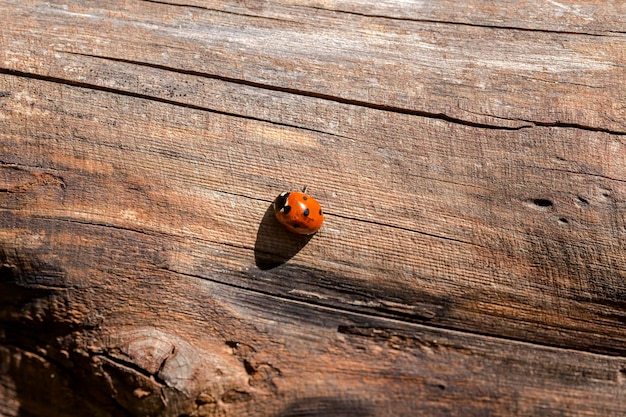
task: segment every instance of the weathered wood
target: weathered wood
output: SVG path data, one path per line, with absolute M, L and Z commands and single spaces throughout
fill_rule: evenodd
M 4 2 L 0 11 L 5 27 L 0 38 L 0 409 L 2 415 L 435 415 L 623 415 L 626 368 L 626 270 L 624 266 L 626 207 L 624 33 L 626 6 L 567 2 L 480 2 L 376 2 L 240 3 L 233 5 L 204 2 Z M 290 236 L 276 224 L 267 208 L 280 190 L 306 187 L 325 205 L 326 225 L 309 241 Z

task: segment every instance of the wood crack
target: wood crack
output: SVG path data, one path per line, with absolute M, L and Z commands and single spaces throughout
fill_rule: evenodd
M 222 111 L 203 106 L 183 102 L 120 89 L 109 87 L 62 78 L 15 70 L 0 68 L 0 74 L 4 74 L 19 77 L 27 78 L 80 88 L 88 89 L 151 101 L 157 102 L 170 105 L 227 116 L 236 117 L 261 122 L 270 123 L 274 125 L 283 126 L 300 129 L 317 133 L 339 136 L 337 135 L 319 130 L 285 123 L 281 123 L 271 120 L 229 112 Z
M 107 352 L 99 353 L 94 353 L 90 356 L 99 357 L 109 361 L 127 369 L 135 372 L 147 378 L 154 380 L 154 382 L 164 387 L 167 387 L 172 389 L 176 389 L 175 387 L 171 386 L 163 379 L 159 375 L 166 363 L 168 359 L 175 353 L 172 351 L 169 357 L 165 358 L 161 363 L 158 372 L 152 373 L 131 361 Z
M 185 70 L 152 63 L 66 51 L 59 51 L 72 54 L 151 68 L 210 79 L 272 91 L 319 99 L 332 102 L 394 113 L 440 120 L 456 124 L 472 127 L 496 130 L 504 130 L 511 131 L 520 130 L 529 126 L 510 127 L 472 121 L 450 116 L 445 114 L 405 108 L 391 105 L 374 103 L 361 100 L 344 98 L 339 96 L 288 87 L 284 87 L 260 82 L 190 70 Z M 163 98 L 85 83 L 78 82 L 55 77 L 48 77 L 19 71 L 0 69 L 0 73 L 7 73 L 18 76 L 24 76 L 86 88 L 119 94 L 176 105 L 198 110 L 209 111 L 214 113 L 260 121 L 297 128 L 317 133 L 328 134 L 339 137 L 343 136 L 319 130 L 293 125 L 279 123 L 265 119 L 225 112 L 205 107 Z
M 575 123 L 553 122 L 541 122 L 537 121 L 523 120 L 537 126 L 544 127 L 569 128 L 582 130 L 587 131 L 607 133 L 613 135 L 622 136 L 626 135 L 626 131 L 613 130 L 611 129 L 597 127 L 581 124 Z
M 268 16 L 257 15 L 249 13 L 236 12 L 227 10 L 213 8 L 191 4 L 177 3 L 169 2 L 165 1 L 151 0 L 141 0 L 148 3 L 160 4 L 169 6 L 180 7 L 195 9 L 220 13 L 228 14 L 237 16 L 246 17 L 269 20 L 281 22 L 294 23 L 301 23 L 296 21 Z
M 626 358 L 626 353 L 615 351 L 614 354 L 594 352 L 574 347 L 566 347 L 555 344 L 530 341 L 524 339 L 478 331 L 474 331 L 445 325 L 426 323 L 423 317 L 419 322 L 410 320 L 401 314 L 377 315 L 361 309 L 352 309 L 344 307 L 340 307 L 319 301 L 307 300 L 281 295 L 260 289 L 223 281 L 210 277 L 187 273 L 168 268 L 163 268 L 172 273 L 187 277 L 208 281 L 217 285 L 223 285 L 237 290 L 280 301 L 308 307 L 342 315 L 347 314 L 367 319 L 372 322 L 388 323 L 388 326 L 374 326 L 381 328 L 394 329 L 393 322 L 404 326 L 419 327 L 437 330 L 443 330 L 447 332 L 463 335 L 470 335 L 495 341 L 503 341 L 522 344 L 529 346 L 556 349 L 562 351 L 574 351 L 605 358 Z M 338 327 L 337 331 L 341 333 L 343 328 Z
M 39 166 L 31 166 L 24 164 L 14 163 L 10 163 L 0 160 L 0 169 L 14 170 L 16 174 L 21 173 L 26 173 L 25 177 L 19 179 L 19 175 L 8 175 L 9 179 L 13 176 L 15 176 L 12 186 L 6 185 L 0 186 L 0 193 L 4 193 L 8 194 L 15 193 L 24 193 L 36 186 L 49 186 L 58 187 L 64 191 L 67 186 L 63 177 L 55 173 L 55 171 Z
M 626 179 L 621 179 L 600 174 L 571 170 L 567 169 L 547 167 L 544 167 L 532 165 L 526 165 L 527 168 L 540 170 L 547 171 L 560 172 L 577 175 L 581 175 L 605 179 L 609 181 L 613 181 L 622 183 L 626 183 Z
M 574 128 L 587 131 L 601 132 L 616 135 L 626 135 L 626 131 L 620 131 L 574 123 L 550 122 L 542 122 L 530 120 L 522 120 L 530 125 L 511 127 L 471 121 L 455 117 L 442 113 L 437 113 L 369 102 L 305 90 L 279 86 L 236 78 L 169 67 L 163 65 L 117 58 L 70 52 L 60 51 L 72 54 L 107 60 L 152 68 L 211 79 L 273 91 L 320 99 L 343 104 L 394 113 L 440 120 L 455 124 L 471 127 L 494 130 L 515 131 L 531 128 L 538 126 L 564 128 Z M 127 96 L 207 112 L 294 128 L 321 134 L 327 134 L 336 137 L 347 137 L 326 131 L 292 124 L 282 123 L 267 119 L 235 113 L 218 110 L 207 107 L 165 98 L 89 83 L 4 68 L 0 68 L 0 74 L 34 79 L 71 86 Z M 504 118 L 499 119 L 508 120 Z
M 376 14 L 361 12 L 313 6 L 303 6 L 312 9 L 363 17 L 393 20 L 420 23 L 439 24 L 444 25 L 463 26 L 499 30 L 511 30 L 527 32 L 572 35 L 602 37 L 614 36 L 601 33 L 574 31 L 567 31 L 533 28 L 528 28 L 516 26 L 481 24 L 466 22 L 459 22 L 443 20 L 405 17 Z M 616 32 L 610 31 L 609 33 L 615 33 L 619 34 L 623 32 Z

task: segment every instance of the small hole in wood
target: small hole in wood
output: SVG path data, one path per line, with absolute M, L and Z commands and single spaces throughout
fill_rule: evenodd
M 253 375 L 257 372 L 256 370 L 248 360 L 247 359 L 243 361 L 244 367 L 245 370 L 248 375 Z
M 589 205 L 589 201 L 585 198 L 581 196 L 577 196 L 577 199 L 580 204 L 585 206 Z
M 562 217 L 558 219 L 559 223 L 564 224 L 568 224 L 569 222 L 568 218 Z
M 553 202 L 551 200 L 547 199 L 538 198 L 532 200 L 533 204 L 534 204 L 539 207 L 546 208 L 551 207 L 553 206 Z

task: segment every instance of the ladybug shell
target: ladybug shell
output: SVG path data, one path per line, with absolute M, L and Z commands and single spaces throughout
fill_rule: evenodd
M 288 230 L 294 233 L 309 235 L 318 231 L 322 225 L 324 217 L 320 204 L 312 197 L 304 193 L 292 191 L 293 192 L 284 192 L 279 195 L 273 203 L 276 217 Z

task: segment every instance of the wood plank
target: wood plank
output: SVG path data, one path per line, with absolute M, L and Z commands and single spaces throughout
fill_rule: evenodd
M 50 413 L 42 404 L 53 401 L 66 416 L 79 408 L 84 415 L 178 415 L 183 413 L 237 415 L 343 415 L 358 409 L 361 415 L 548 415 L 624 415 L 626 292 L 624 261 L 626 178 L 623 107 L 624 87 L 624 6 L 566 2 L 510 4 L 472 1 L 455 10 L 447 1 L 400 6 L 393 2 L 212 3 L 208 2 L 3 2 L 0 17 L 11 24 L 0 37 L 0 305 L 0 399 L 2 415 Z M 308 242 L 289 236 L 268 214 L 269 203 L 281 190 L 307 187 L 324 205 L 327 224 Z M 28 381 L 55 374 L 62 382 L 51 392 L 31 391 Z

